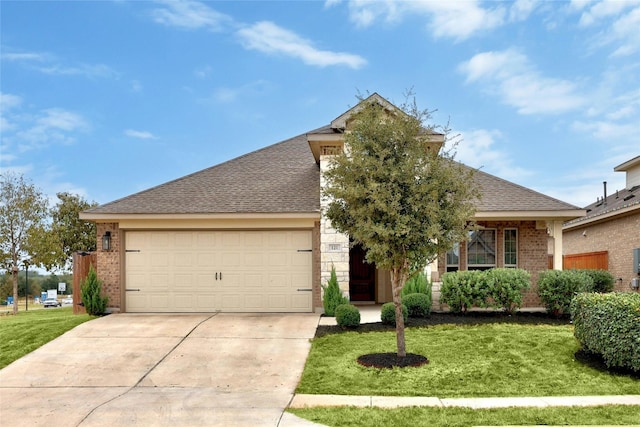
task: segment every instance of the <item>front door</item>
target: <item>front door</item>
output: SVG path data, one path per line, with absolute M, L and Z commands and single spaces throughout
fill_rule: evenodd
M 375 264 L 370 264 L 365 261 L 365 252 L 360 244 L 350 248 L 350 264 L 349 268 L 350 274 L 349 289 L 351 301 L 375 301 L 375 275 L 376 269 Z

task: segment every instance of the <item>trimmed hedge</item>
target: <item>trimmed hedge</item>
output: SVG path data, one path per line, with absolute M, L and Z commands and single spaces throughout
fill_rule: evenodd
M 596 292 L 603 293 L 612 292 L 614 288 L 614 284 L 615 280 L 613 275 L 609 271 L 603 270 L 578 270 L 582 271 L 591 277 L 593 283 L 592 286 L 588 291 L 592 292 Z
M 601 355 L 606 365 L 610 368 L 622 368 L 629 369 L 635 372 L 640 372 L 640 294 L 634 293 L 610 293 L 606 294 L 594 293 L 582 293 L 575 296 L 571 304 L 571 314 L 574 325 L 574 334 L 582 346 L 584 350 Z
M 590 275 L 583 270 L 548 270 L 540 273 L 538 281 L 538 295 L 549 313 L 557 316 L 564 314 L 569 313 L 571 301 L 576 294 L 580 292 L 587 292 L 593 289 L 593 280 Z
M 360 325 L 361 317 L 359 309 L 355 306 L 351 304 L 342 304 L 337 306 L 335 310 L 335 314 L 337 325 L 347 328 L 352 328 L 356 327 Z
M 530 275 L 526 270 L 518 269 L 497 268 L 484 271 L 461 271 L 444 273 L 442 283 L 440 301 L 448 305 L 452 312 L 467 312 L 471 307 L 492 308 L 500 308 L 511 313 L 522 305 L 522 291 L 530 287 Z
M 382 305 L 381 310 L 381 319 L 382 323 L 386 324 L 395 325 L 395 305 L 393 302 L 389 302 Z M 406 325 L 408 318 L 408 310 L 405 304 L 402 304 L 403 318 Z
M 413 293 L 402 297 L 402 303 L 406 306 L 408 313 L 408 317 L 419 318 L 425 318 L 430 316 L 431 312 L 431 305 L 432 301 L 430 297 L 426 294 L 422 293 Z
M 472 306 L 483 306 L 486 299 L 486 290 L 481 281 L 482 271 L 458 271 L 445 273 L 442 278 L 440 302 L 448 305 L 451 311 L 456 313 L 467 312 Z

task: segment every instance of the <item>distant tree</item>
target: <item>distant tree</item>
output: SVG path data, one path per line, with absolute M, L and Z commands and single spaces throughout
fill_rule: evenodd
M 430 111 L 418 109 L 414 100 L 409 102 L 411 94 L 407 94 L 407 99 L 400 109 L 391 109 L 375 101 L 369 102 L 360 98 L 360 108 L 351 117 L 345 133 L 343 152 L 333 157 L 325 176 L 327 183 L 322 194 L 330 200 L 325 214 L 337 230 L 350 236 L 356 244 L 362 244 L 366 251 L 366 260 L 390 271 L 396 316 L 397 357 L 406 357 L 401 295 L 404 284 L 413 273 L 420 271 L 439 254 L 451 248 L 453 244 L 467 239 L 468 225 L 475 211 L 475 201 L 479 193 L 473 181 L 473 172 L 454 161 L 453 148 L 429 151 L 426 142 L 437 131 L 443 133 L 446 139 L 449 133 L 448 129 L 424 124 L 431 118 Z
M 57 194 L 59 201 L 50 213 L 52 218 L 51 225 L 41 235 L 43 236 L 36 245 L 37 252 L 36 257 L 48 270 L 58 269 L 67 270 L 70 266 L 73 253 L 77 251 L 92 251 L 96 249 L 96 224 L 79 219 L 79 214 L 84 210 L 97 206 L 97 202 L 88 202 L 78 195 L 63 192 Z
M 24 176 L 9 172 L 0 175 L 0 253 L 2 257 L 0 262 L 5 269 L 11 271 L 13 283 L 13 295 L 16 302 L 18 298 L 18 272 L 22 267 L 23 260 L 34 253 L 33 245 L 44 226 L 48 211 L 48 203 L 42 192 L 31 183 L 25 180 Z M 17 303 L 12 306 L 15 315 L 18 309 Z M 32 258 L 31 265 L 39 265 L 38 261 Z

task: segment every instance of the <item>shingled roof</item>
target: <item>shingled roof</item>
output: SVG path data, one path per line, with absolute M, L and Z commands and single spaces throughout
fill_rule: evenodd
M 87 214 L 201 214 L 224 213 L 308 213 L 320 211 L 319 169 L 307 144 L 306 133 L 298 136 L 175 180 L 86 211 Z
M 319 168 L 309 147 L 306 133 L 229 161 L 86 211 L 88 215 L 115 214 L 167 214 L 316 213 L 320 213 L 320 177 Z M 474 177 L 480 188 L 482 197 L 477 206 L 478 212 L 546 212 L 561 211 L 566 213 L 580 208 L 478 170 Z M 328 126 L 308 133 L 334 132 Z
M 557 211 L 578 210 L 581 208 L 548 196 L 530 189 L 489 174 L 477 169 L 474 178 L 480 188 L 481 198 L 477 205 L 477 210 L 487 212 L 504 211 Z

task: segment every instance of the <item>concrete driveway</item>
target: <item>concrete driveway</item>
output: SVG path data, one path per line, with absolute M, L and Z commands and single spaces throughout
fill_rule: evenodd
M 313 425 L 288 414 L 282 414 L 292 397 L 304 365 L 318 321 L 318 314 L 240 314 L 156 315 L 114 314 L 85 323 L 8 366 L 0 371 L 0 425 L 27 426 L 275 426 Z

